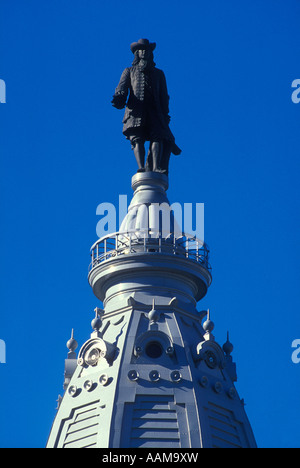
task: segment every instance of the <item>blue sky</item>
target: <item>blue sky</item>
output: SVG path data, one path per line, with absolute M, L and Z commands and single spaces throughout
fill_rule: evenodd
M 169 201 L 205 203 L 205 239 L 211 250 L 213 282 L 208 294 L 198 305 L 199 309 L 210 308 L 217 340 L 222 344 L 229 329 L 238 373 L 237 389 L 246 402 L 246 409 L 259 447 L 300 447 L 300 365 L 292 363 L 292 340 L 300 339 L 299 248 L 299 181 L 300 105 L 291 101 L 293 79 L 300 79 L 299 55 L 300 41 L 300 3 L 296 0 L 227 0 L 154 1 L 150 3 L 133 0 L 122 1 L 36 0 L 0 0 L 0 79 L 5 80 L 7 91 L 6 104 L 0 104 L 0 163 L 1 253 L 0 338 L 6 342 L 7 364 L 0 364 L 0 447 L 44 447 L 54 418 L 57 394 L 62 393 L 64 363 L 67 353 L 66 344 L 73 326 L 80 346 L 89 338 L 94 308 L 99 305 L 87 281 L 90 247 L 96 239 L 96 207 L 103 202 L 117 203 L 120 194 L 132 195 L 130 181 L 137 168 L 130 146 L 122 134 L 122 113 L 111 107 L 110 100 L 123 69 L 132 62 L 129 44 L 144 36 L 156 42 L 155 62 L 166 74 L 170 97 L 171 128 L 183 153 L 171 160 Z

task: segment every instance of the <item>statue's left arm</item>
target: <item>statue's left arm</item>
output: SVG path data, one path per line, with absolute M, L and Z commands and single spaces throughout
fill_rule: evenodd
M 161 108 L 164 116 L 165 116 L 167 122 L 168 124 L 170 120 L 169 111 L 169 98 L 166 80 L 165 75 L 163 71 L 160 71 L 160 98 Z
M 118 109 L 122 109 L 125 107 L 127 99 L 129 87 L 130 85 L 130 69 L 126 68 L 122 74 L 120 80 L 120 81 L 115 91 L 115 93 L 112 100 L 112 105 Z
M 168 93 L 166 79 L 164 74 L 161 70 L 160 83 L 160 97 L 161 109 L 167 125 L 168 125 L 170 121 L 169 110 L 169 98 L 170 100 Z M 170 130 L 170 134 L 172 135 L 173 142 L 171 150 L 173 154 L 177 155 L 181 154 L 181 149 L 176 145 L 174 136 L 172 134 Z

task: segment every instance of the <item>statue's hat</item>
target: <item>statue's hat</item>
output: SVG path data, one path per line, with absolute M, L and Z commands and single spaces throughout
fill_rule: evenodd
M 138 42 L 136 42 L 132 43 L 130 47 L 133 54 L 135 51 L 141 49 L 145 49 L 149 48 L 153 51 L 155 49 L 156 45 L 156 43 L 150 43 L 148 39 L 139 39 Z

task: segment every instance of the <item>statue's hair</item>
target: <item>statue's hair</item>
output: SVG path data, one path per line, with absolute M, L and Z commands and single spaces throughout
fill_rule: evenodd
M 156 65 L 154 61 L 154 55 L 152 49 L 149 53 L 149 59 L 147 60 L 148 64 L 148 67 L 154 67 Z M 138 51 L 137 49 L 134 53 L 134 59 L 132 63 L 132 66 L 138 65 L 138 64 L 140 61 L 141 60 L 138 55 Z

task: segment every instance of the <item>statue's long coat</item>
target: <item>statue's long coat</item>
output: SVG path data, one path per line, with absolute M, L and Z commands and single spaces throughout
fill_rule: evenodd
M 125 69 L 115 92 L 114 99 L 119 101 L 115 107 L 122 108 L 127 104 L 123 120 L 123 131 L 124 135 L 128 135 L 136 127 L 144 127 L 146 123 L 147 108 L 145 104 L 145 76 L 138 66 L 133 66 Z M 151 106 L 151 112 L 155 111 L 155 119 L 150 119 L 156 121 L 155 133 L 159 132 L 160 138 L 174 142 L 175 139 L 168 125 L 169 119 L 169 98 L 165 76 L 162 70 L 154 67 L 147 71 L 150 77 L 152 87 L 155 106 Z M 128 91 L 129 97 L 127 102 Z

